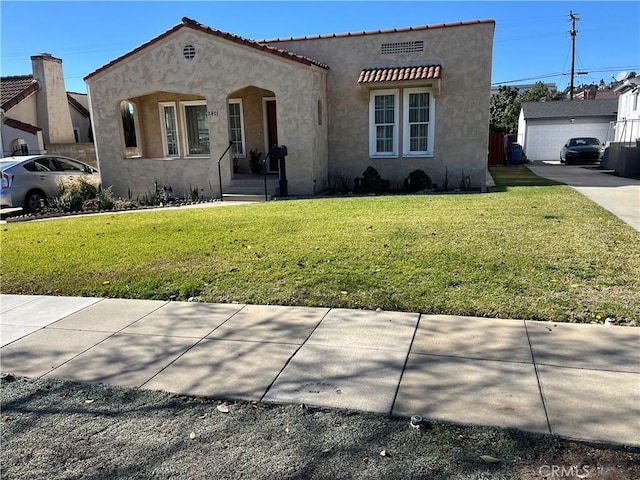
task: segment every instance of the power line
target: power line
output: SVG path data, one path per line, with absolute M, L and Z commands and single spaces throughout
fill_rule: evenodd
M 525 81 L 529 81 L 546 78 L 566 76 L 570 75 L 570 72 L 557 72 L 555 73 L 547 73 L 524 78 L 495 82 L 490 85 L 494 86 L 503 85 Z M 606 72 L 627 70 L 632 71 L 640 71 L 640 65 L 627 65 L 625 66 L 614 66 L 606 67 L 588 68 L 584 68 L 585 74 Z M 583 74 L 582 70 L 577 74 Z

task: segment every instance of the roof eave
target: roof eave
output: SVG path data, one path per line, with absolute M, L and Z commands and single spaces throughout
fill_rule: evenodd
M 33 83 L 9 100 L 0 105 L 0 108 L 6 112 L 17 105 L 30 96 L 35 93 L 41 88 L 38 82 L 34 80 Z
M 478 25 L 481 24 L 491 24 L 495 26 L 495 19 L 483 19 L 477 20 L 450 22 L 446 23 L 415 26 L 397 28 L 381 30 L 373 30 L 357 32 L 352 32 L 324 34 L 309 36 L 288 37 L 268 39 L 258 41 L 261 43 L 270 43 L 291 41 L 310 40 L 349 37 L 353 37 L 367 35 L 398 33 L 420 31 L 454 27 Z
M 316 66 L 328 70 L 329 66 L 305 57 L 273 47 L 229 33 L 220 31 L 203 25 L 191 19 L 184 17 L 181 23 L 130 51 L 106 64 L 85 76 L 82 80 L 86 81 L 117 64 L 141 51 L 176 32 L 184 28 L 188 28 L 197 31 L 225 39 L 234 43 L 243 45 L 260 50 L 310 66 Z

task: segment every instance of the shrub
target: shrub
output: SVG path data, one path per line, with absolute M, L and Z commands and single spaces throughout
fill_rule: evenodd
M 113 195 L 112 190 L 111 186 L 98 192 L 96 199 L 98 203 L 98 210 L 111 210 L 115 207 L 116 203 L 116 199 Z
M 60 185 L 60 195 L 52 201 L 53 206 L 67 212 L 79 211 L 83 209 L 85 201 L 95 199 L 98 193 L 98 188 L 83 177 L 79 177 L 71 182 Z
M 432 186 L 432 182 L 430 177 L 423 170 L 417 169 L 410 173 L 408 177 L 404 181 L 404 190 L 408 192 L 417 192 L 423 190 L 430 189 Z
M 363 172 L 363 177 L 361 178 L 357 177 L 354 182 L 355 184 L 354 190 L 358 193 L 364 194 L 369 193 L 379 194 L 388 191 L 390 186 L 390 181 L 381 178 L 377 170 L 370 166 Z
M 339 193 L 346 194 L 353 191 L 352 183 L 350 179 L 341 174 L 335 174 L 330 177 L 329 181 L 330 189 L 330 193 L 335 194 Z
M 469 175 L 465 175 L 463 170 L 461 174 L 461 178 L 459 188 L 462 191 L 470 191 L 471 189 L 471 179 Z

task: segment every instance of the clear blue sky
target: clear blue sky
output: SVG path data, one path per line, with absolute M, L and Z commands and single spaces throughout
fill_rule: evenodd
M 83 76 L 180 23 L 184 15 L 208 26 L 255 40 L 269 38 L 358 31 L 433 24 L 447 22 L 492 18 L 496 20 L 492 80 L 493 84 L 521 80 L 517 83 L 555 82 L 561 90 L 568 86 L 571 63 L 571 45 L 569 11 L 578 12 L 576 51 L 576 69 L 590 73 L 577 77 L 576 84 L 606 81 L 623 70 L 640 72 L 640 1 L 613 2 L 605 1 L 572 2 L 540 1 L 535 2 L 497 1 L 474 2 L 466 1 L 435 2 L 431 1 L 368 1 L 346 2 L 339 1 L 233 2 L 202 1 L 192 2 L 165 1 L 161 2 L 96 1 L 44 2 L 1 0 L 0 5 L 1 29 L 1 76 L 31 74 L 31 55 L 47 52 L 62 59 L 67 91 L 86 92 Z

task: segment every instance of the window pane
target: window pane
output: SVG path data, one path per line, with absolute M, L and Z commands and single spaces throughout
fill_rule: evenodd
M 177 134 L 177 130 L 175 110 L 175 106 L 164 106 L 164 115 L 165 129 L 167 148 L 167 155 L 178 155 Z
M 381 153 L 388 153 L 393 152 L 393 125 L 389 125 L 385 126 L 376 126 L 376 152 Z
M 206 113 L 206 105 L 189 105 L 185 107 L 185 115 L 188 143 L 189 154 L 210 154 L 209 139 L 209 134 Z
M 409 148 L 409 152 L 427 152 L 429 141 L 428 135 L 429 127 L 429 120 L 430 113 L 429 109 L 430 95 L 428 92 L 420 92 L 418 93 L 409 93 L 408 98 L 408 116 L 409 140 L 408 144 Z
M 428 124 L 416 124 L 410 126 L 410 151 L 427 151 L 428 141 Z
M 83 166 L 75 162 L 70 161 L 62 158 L 56 158 L 55 161 L 57 162 L 58 166 L 58 170 L 71 171 L 82 171 L 84 170 Z
M 229 103 L 229 119 L 231 140 L 233 144 L 232 149 L 232 153 L 236 155 L 240 155 L 244 154 L 242 140 L 242 130 L 241 105 L 238 103 Z
M 375 97 L 375 121 L 376 125 L 381 124 L 385 124 L 394 123 L 394 102 L 395 98 L 394 95 L 379 95 Z
M 419 93 L 415 94 L 409 94 L 409 123 L 420 122 L 428 122 L 429 111 L 428 107 L 429 101 L 429 93 Z
M 376 128 L 376 153 L 393 153 L 394 137 L 395 109 L 395 95 L 376 95 L 374 98 L 374 121 Z

